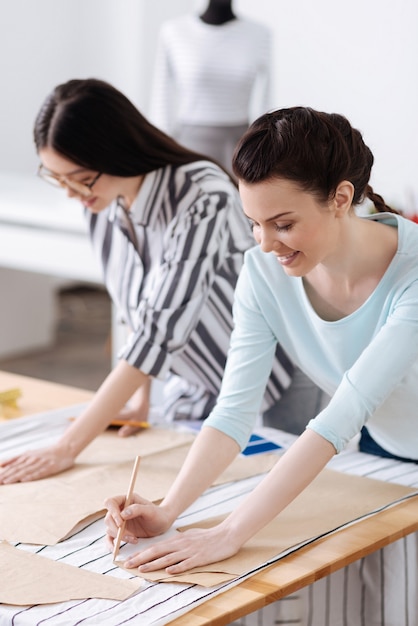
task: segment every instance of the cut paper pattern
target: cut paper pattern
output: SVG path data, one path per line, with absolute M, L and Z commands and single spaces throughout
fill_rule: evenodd
M 196 435 L 185 432 L 178 432 L 173 430 L 160 428 L 150 428 L 132 436 L 126 437 L 120 437 L 114 429 L 107 430 L 92 441 L 80 454 L 77 458 L 77 463 L 98 464 L 118 463 L 130 460 L 134 460 L 138 454 L 141 458 L 181 446 L 191 445 Z
M 208 586 L 220 584 L 249 572 L 272 560 L 276 556 L 294 546 L 307 543 L 313 538 L 318 538 L 341 527 L 364 517 L 386 506 L 417 493 L 415 489 L 362 477 L 352 476 L 331 470 L 325 469 L 282 513 L 247 542 L 235 556 L 200 568 L 195 568 L 184 574 L 168 576 L 164 569 L 144 574 L 135 569 L 128 570 L 151 581 L 168 582 L 178 582 Z M 184 527 L 179 529 L 211 527 L 226 517 L 222 516 Z
M 127 599 L 142 586 L 143 581 L 139 579 L 130 579 L 126 580 L 110 576 L 106 576 L 47 559 L 41 556 L 29 553 L 14 547 L 5 542 L 0 542 L 0 603 L 19 605 L 49 604 L 71 600 L 94 598 L 121 600 Z
M 37 481 L 0 486 L 0 538 L 7 541 L 48 545 L 54 545 L 69 535 L 74 528 L 96 516 L 103 515 L 105 510 L 104 501 L 108 497 L 124 493 L 130 477 L 133 460 L 140 447 L 143 451 L 141 466 L 136 485 L 136 491 L 149 500 L 156 502 L 165 496 L 187 455 L 193 436 L 157 429 L 144 432 L 138 438 L 136 451 L 134 441 L 119 437 L 116 433 L 103 433 L 83 454 L 84 463 L 78 461 L 74 467 L 60 474 Z M 278 457 L 274 455 L 266 455 L 261 459 L 237 457 L 231 466 L 221 475 L 216 484 L 233 481 L 266 472 L 274 465 Z M 125 457 L 125 462 L 111 463 L 112 454 L 118 462 Z M 107 460 L 107 463 L 97 463 L 94 459 Z

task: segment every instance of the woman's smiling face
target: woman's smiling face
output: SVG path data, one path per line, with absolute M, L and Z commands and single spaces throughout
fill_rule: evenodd
M 47 147 L 39 150 L 39 155 L 43 167 L 58 178 L 64 179 L 61 185 L 66 191 L 68 196 L 80 200 L 85 207 L 93 213 L 99 213 L 109 205 L 114 199 L 123 194 L 127 185 L 127 179 L 122 178 L 99 173 L 96 171 L 83 168 L 64 157 L 51 148 Z M 80 193 L 71 186 L 71 182 L 80 183 L 84 185 L 94 183 L 88 196 Z M 98 174 L 97 182 L 94 182 Z M 69 184 L 65 183 L 68 178 Z
M 258 183 L 250 184 L 239 181 L 239 189 L 244 211 L 250 222 L 256 242 L 264 252 L 274 254 L 287 274 L 291 276 L 303 276 L 310 272 L 315 266 L 323 262 L 336 251 L 338 244 L 337 215 L 333 208 L 333 202 L 321 202 L 311 193 L 302 190 L 292 181 L 276 178 Z

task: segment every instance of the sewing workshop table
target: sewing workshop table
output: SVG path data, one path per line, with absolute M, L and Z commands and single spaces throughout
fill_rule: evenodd
M 171 622 L 169 626 L 185 626 L 226 625 L 304 587 L 414 531 L 418 531 L 418 498 L 412 498 L 319 540 L 282 559 L 277 563 L 258 572 L 238 585 L 202 604 Z M 92 392 L 4 372 L 0 372 L 0 391 L 16 387 L 20 388 L 23 393 L 19 406 L 23 414 L 28 415 L 88 401 L 93 396 Z

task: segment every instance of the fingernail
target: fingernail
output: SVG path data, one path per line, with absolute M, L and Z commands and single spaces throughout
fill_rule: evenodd
M 123 511 L 122 511 L 121 515 L 124 517 L 131 515 L 131 510 L 128 508 Z

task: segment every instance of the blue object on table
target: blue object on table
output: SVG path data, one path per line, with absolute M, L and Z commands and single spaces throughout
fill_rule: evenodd
M 263 437 L 258 435 L 252 434 L 250 438 L 249 442 L 246 448 L 241 453 L 247 456 L 260 453 L 273 451 L 281 448 L 281 446 Z

